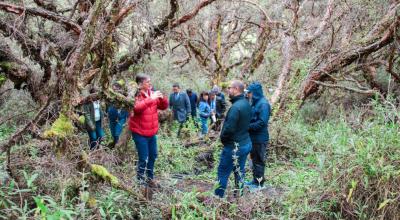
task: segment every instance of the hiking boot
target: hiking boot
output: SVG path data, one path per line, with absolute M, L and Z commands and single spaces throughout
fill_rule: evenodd
M 151 179 L 147 181 L 148 186 L 151 188 L 157 189 L 161 188 L 161 185 L 154 180 Z
M 245 182 L 245 186 L 250 187 L 261 187 L 259 188 L 263 187 L 263 183 L 260 183 L 256 181 L 252 180 L 252 181 Z
M 141 189 L 141 190 L 143 197 L 147 200 L 152 200 L 153 195 L 153 191 L 150 187 L 146 186 Z

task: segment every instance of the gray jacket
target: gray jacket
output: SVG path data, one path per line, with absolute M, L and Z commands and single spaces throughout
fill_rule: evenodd
M 170 94 L 169 101 L 169 105 L 174 114 L 174 119 L 181 123 L 186 121 L 187 119 L 188 114 L 192 113 L 191 112 L 191 107 L 189 98 L 187 94 L 183 92 L 179 92 L 176 96 L 175 93 Z

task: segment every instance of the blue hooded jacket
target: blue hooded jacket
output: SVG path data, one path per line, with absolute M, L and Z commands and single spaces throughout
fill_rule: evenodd
M 248 91 L 252 93 L 252 114 L 249 128 L 249 132 L 252 143 L 264 143 L 269 141 L 268 124 L 269 119 L 271 111 L 271 106 L 267 100 L 264 96 L 262 86 L 259 82 L 254 82 L 249 85 Z

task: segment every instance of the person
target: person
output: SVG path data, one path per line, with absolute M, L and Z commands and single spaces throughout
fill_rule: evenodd
M 225 96 L 218 96 L 218 90 L 217 92 L 214 88 L 210 93 L 210 106 L 212 110 L 211 119 L 213 124 L 214 130 L 218 131 L 219 129 L 220 131 L 221 124 L 224 118 L 224 114 L 226 109 L 226 103 L 224 97 Z
M 107 111 L 109 123 L 110 132 L 113 139 L 113 141 L 110 146 L 112 149 L 117 144 L 123 128 L 129 115 L 128 111 L 122 108 L 119 108 L 113 104 L 109 104 L 107 107 Z M 122 86 L 120 83 L 116 82 L 113 85 L 113 90 L 117 92 L 122 92 Z
M 197 120 L 197 112 L 196 107 L 199 100 L 198 101 L 198 97 L 196 93 L 191 90 L 193 89 L 187 89 L 186 92 L 189 98 L 191 107 L 191 113 L 192 119 L 196 128 L 198 127 Z
M 103 118 L 103 112 L 101 108 L 101 104 L 99 99 L 95 98 L 95 99 L 90 100 L 87 104 L 83 105 L 83 112 L 85 120 L 85 127 L 88 133 L 90 150 L 94 150 L 98 148 L 104 138 L 105 135 L 102 124 Z M 96 91 L 93 87 L 90 91 L 91 94 L 96 92 Z
M 208 118 L 209 118 L 211 114 L 211 110 L 208 100 L 209 102 L 209 95 L 206 91 L 202 92 L 200 96 L 199 109 L 199 113 L 201 124 L 201 134 L 202 136 L 207 134 L 208 132 Z
M 224 195 L 229 177 L 232 171 L 234 172 L 235 182 L 235 196 L 238 196 L 238 190 L 242 189 L 244 184 L 245 168 L 246 159 L 251 150 L 252 146 L 248 130 L 251 117 L 251 106 L 246 100 L 243 93 L 244 91 L 244 85 L 242 81 L 235 80 L 230 83 L 228 92 L 232 105 L 229 110 L 224 121 L 220 136 L 220 139 L 223 145 L 217 172 L 218 178 L 218 185 L 214 193 L 218 196 L 222 198 Z
M 150 187 L 156 187 L 157 185 L 154 180 L 154 166 L 157 155 L 157 133 L 159 128 L 158 115 L 158 109 L 163 110 L 168 109 L 168 99 L 159 91 L 152 91 L 150 77 L 144 74 L 138 74 L 135 79 L 138 85 L 138 91 L 136 95 L 135 103 L 133 109 L 133 114 L 130 115 L 129 120 L 129 128 L 132 133 L 132 137 L 137 149 L 139 160 L 137 166 L 137 178 L 140 184 L 144 184 Z
M 180 136 L 181 128 L 182 130 L 184 124 L 187 120 L 188 118 L 191 114 L 191 107 L 189 98 L 187 94 L 183 92 L 180 91 L 180 87 L 179 84 L 175 83 L 174 85 L 173 83 L 173 92 L 174 93 L 170 94 L 169 100 L 169 104 L 170 108 L 173 112 L 174 118 L 179 124 L 179 128 L 177 134 L 178 138 Z
M 222 93 L 221 88 L 220 88 L 216 85 L 214 85 L 212 89 L 213 92 L 225 102 L 225 95 Z
M 268 123 L 270 115 L 271 109 L 270 104 L 264 96 L 262 86 L 259 82 L 254 82 L 249 85 L 247 89 L 248 98 L 251 102 L 252 112 L 251 119 L 249 127 L 249 132 L 252 143 L 252 149 L 250 153 L 250 158 L 251 156 L 253 166 L 252 167 L 253 177 L 252 181 L 247 183 L 251 188 L 255 188 L 262 187 L 265 181 L 264 175 L 266 156 L 268 145 L 269 138 L 268 127 Z

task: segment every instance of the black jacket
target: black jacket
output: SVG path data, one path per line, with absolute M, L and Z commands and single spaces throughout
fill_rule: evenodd
M 241 146 L 250 142 L 251 142 L 248 130 L 251 118 L 251 107 L 247 100 L 245 99 L 243 94 L 231 98 L 232 105 L 227 114 L 221 131 L 220 138 L 223 145 L 227 146 L 234 146 L 234 143 L 238 143 Z
M 225 98 L 222 96 L 216 95 L 216 117 L 219 118 L 223 118 L 224 116 L 224 114 L 226 110 L 226 105 Z
M 249 85 L 248 89 L 252 94 L 252 115 L 251 122 L 249 127 L 249 131 L 251 139 L 253 144 L 256 143 L 265 143 L 269 141 L 268 124 L 269 119 L 271 111 L 271 108 L 269 103 L 264 96 L 261 84 L 257 82 Z

